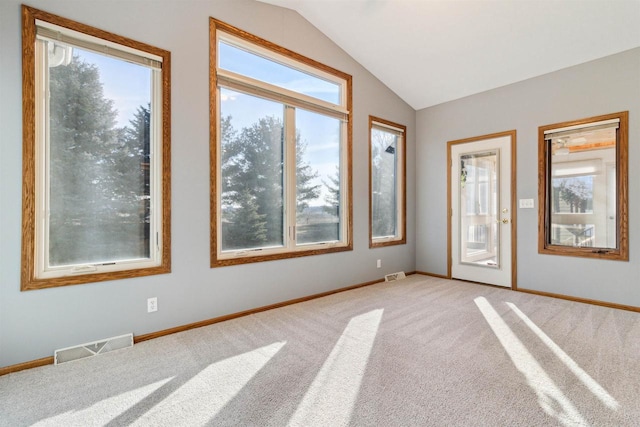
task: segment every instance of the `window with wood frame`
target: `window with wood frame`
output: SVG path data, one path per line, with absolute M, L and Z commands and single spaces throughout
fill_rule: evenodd
M 369 153 L 370 165 L 369 172 L 370 194 L 369 200 L 370 214 L 369 241 L 371 247 L 376 247 L 402 244 L 406 243 L 406 151 L 405 147 L 406 131 L 405 126 L 382 119 L 369 116 Z
M 352 249 L 351 196 L 351 76 L 212 18 L 210 22 L 211 72 L 211 259 L 211 267 L 319 254 Z
M 545 254 L 573 256 L 628 261 L 628 111 L 539 127 L 539 252 Z
M 165 273 L 170 270 L 170 52 L 23 5 L 23 205 L 22 290 L 28 290 Z

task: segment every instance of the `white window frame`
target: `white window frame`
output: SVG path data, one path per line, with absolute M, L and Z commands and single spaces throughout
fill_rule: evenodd
M 169 99 L 170 83 L 169 79 L 170 53 L 166 51 L 23 5 L 23 41 L 25 77 L 23 84 L 25 132 L 24 142 L 25 146 L 23 197 L 30 200 L 23 205 L 23 249 L 22 290 L 28 290 L 109 280 L 170 272 L 170 181 L 169 160 L 170 146 Z M 78 48 L 144 66 L 151 69 L 150 153 L 149 167 L 150 209 L 149 258 L 143 258 L 49 266 L 50 207 L 49 144 L 49 70 L 46 46 L 47 41 Z
M 215 160 L 215 183 L 216 195 L 212 205 L 215 210 L 212 214 L 212 226 L 215 230 L 211 237 L 215 250 L 212 250 L 211 267 L 310 255 L 352 249 L 351 225 L 351 185 L 350 181 L 351 131 L 351 115 L 348 107 L 350 100 L 350 77 L 334 70 L 330 72 L 312 65 L 315 62 L 211 18 L 211 24 L 215 31 L 215 64 L 211 64 L 215 83 L 215 117 L 216 129 L 220 129 L 221 88 L 235 91 L 281 103 L 284 109 L 284 183 L 283 246 L 222 250 L 222 214 L 222 199 L 221 134 L 217 131 L 214 142 Z M 296 137 L 295 111 L 296 107 L 340 120 L 340 221 L 339 240 L 314 243 L 297 244 L 296 237 Z M 285 66 L 338 85 L 340 89 L 340 104 L 335 104 L 220 68 L 217 47 L 220 41 Z M 251 40 L 234 35 L 242 33 Z
M 370 116 L 369 121 L 369 181 L 370 185 L 369 196 L 370 211 L 369 222 L 370 247 L 376 247 L 387 246 L 406 243 L 406 145 L 406 127 L 377 117 Z M 396 234 L 387 236 L 373 236 L 373 189 L 372 185 L 373 165 L 373 154 L 372 150 L 373 134 L 373 129 L 393 134 L 397 137 L 396 156 L 396 172 L 395 177 L 396 199 L 396 224 L 395 226 Z

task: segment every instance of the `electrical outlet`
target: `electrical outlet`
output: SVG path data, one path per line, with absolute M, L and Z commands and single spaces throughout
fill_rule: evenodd
M 151 297 L 153 298 L 148 298 L 147 303 L 147 307 L 148 313 L 155 312 L 158 310 L 157 299 L 157 297 Z
M 381 268 L 381 261 L 379 258 L 377 261 L 377 268 Z

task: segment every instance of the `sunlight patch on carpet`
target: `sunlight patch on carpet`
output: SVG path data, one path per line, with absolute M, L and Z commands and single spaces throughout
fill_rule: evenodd
M 569 399 L 564 394 L 506 323 L 487 300 L 483 297 L 476 297 L 474 301 L 501 344 L 518 370 L 524 375 L 528 384 L 538 396 L 538 403 L 547 414 L 555 418 L 562 424 L 566 426 L 585 426 L 589 425 Z
M 81 410 L 68 411 L 40 421 L 32 425 L 37 427 L 52 426 L 76 426 L 87 425 L 87 420 L 91 420 L 91 423 L 95 425 L 104 425 L 144 399 L 173 379 L 175 377 L 170 377 L 114 396 L 101 400 L 90 406 Z
M 360 389 L 361 383 L 378 330 L 384 309 L 377 309 L 352 318 L 321 368 L 289 422 L 289 426 L 330 425 L 348 425 Z
M 202 425 L 206 423 L 240 392 L 245 385 L 257 374 L 287 342 L 275 342 L 275 343 L 235 356 L 216 362 L 206 367 L 133 424 L 141 426 L 158 425 Z
M 568 355 L 529 318 L 514 304 L 507 302 L 507 304 L 540 339 L 576 376 L 601 402 L 611 409 L 615 410 L 619 407 L 619 403 L 596 381 L 586 372 Z

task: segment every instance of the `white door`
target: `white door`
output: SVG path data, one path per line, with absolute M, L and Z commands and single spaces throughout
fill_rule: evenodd
M 515 142 L 515 132 L 450 142 L 450 207 L 451 219 L 449 223 L 451 239 L 450 250 L 450 271 L 453 278 L 507 287 L 512 287 L 512 239 L 515 232 L 515 214 L 511 194 L 515 179 L 512 175 L 512 146 Z

